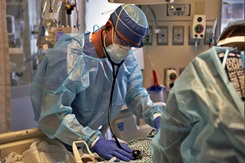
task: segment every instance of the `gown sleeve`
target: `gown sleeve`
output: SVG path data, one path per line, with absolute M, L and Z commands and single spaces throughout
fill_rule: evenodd
M 37 71 L 33 80 L 31 91 L 31 98 L 35 115 L 35 118 L 38 122 L 38 127 L 50 138 L 56 138 L 65 143 L 66 144 L 71 146 L 73 141 L 80 140 L 84 140 L 89 146 L 102 134 L 98 131 L 92 129 L 86 126 L 81 125 L 78 121 L 73 113 L 73 110 L 71 106 L 73 101 L 75 98 L 78 90 L 76 88 L 76 80 L 81 80 L 82 76 L 77 75 L 80 73 L 75 67 L 78 60 L 82 65 L 83 61 L 83 57 L 77 54 L 71 49 L 76 49 L 76 46 L 81 49 L 81 45 L 77 43 L 77 41 L 72 40 L 68 34 L 67 36 L 62 37 L 60 42 L 58 42 L 59 46 L 57 46 L 52 49 L 47 53 L 39 66 L 38 71 Z M 87 84 L 85 80 L 84 83 L 79 86 L 81 92 Z

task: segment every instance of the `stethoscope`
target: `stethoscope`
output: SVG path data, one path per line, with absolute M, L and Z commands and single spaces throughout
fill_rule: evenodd
M 108 59 L 111 65 L 112 69 L 113 77 L 112 86 L 110 94 L 110 99 L 108 109 L 108 124 L 113 137 L 114 137 L 116 143 L 118 147 L 119 148 L 124 150 L 115 134 L 114 133 L 111 126 L 110 116 L 111 116 L 112 105 L 114 90 L 117 76 L 121 65 L 123 64 L 124 60 L 120 61 L 122 62 L 116 63 L 113 61 L 112 60 L 108 54 L 105 48 L 103 40 L 102 38 L 102 42 L 104 52 L 105 52 Z M 135 157 L 135 159 L 141 158 L 140 157 L 140 151 L 138 150 L 133 150 L 131 154 L 131 155 Z M 102 34 L 104 30 L 106 30 L 107 29 L 103 29 L 101 33 L 101 39 L 102 37 L 103 38 Z

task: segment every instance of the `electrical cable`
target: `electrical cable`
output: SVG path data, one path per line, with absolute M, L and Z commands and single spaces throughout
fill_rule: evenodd
M 196 39 L 195 40 L 195 54 L 198 55 L 198 41 L 200 40 Z
M 151 38 L 154 34 L 159 33 L 156 31 L 160 29 L 157 28 L 159 27 L 158 24 L 157 17 L 151 5 L 147 5 L 147 7 L 145 12 L 146 16 L 149 8 L 151 12 L 154 19 L 155 24 L 156 28 L 155 26 L 155 31 L 151 33 L 150 32 L 150 36 Z M 160 76 L 162 81 L 163 81 L 163 77 L 160 72 L 156 67 L 152 60 L 148 50 L 148 49 L 147 45 L 146 47 L 147 53 L 146 51 L 149 60 L 152 67 L 157 73 L 158 76 Z M 141 9 L 141 6 L 140 7 Z
M 155 72 L 156 70 L 157 76 L 160 76 L 161 82 L 159 83 L 163 83 L 163 74 L 162 76 L 160 72 L 152 60 L 151 54 L 150 54 L 149 50 L 149 46 L 145 46 L 147 48 L 145 48 L 146 50 L 146 54 L 149 60 L 149 62 L 153 70 L 154 68 Z
M 158 24 L 155 12 L 154 11 L 151 6 L 152 5 L 148 5 L 148 7 L 151 11 L 156 25 L 156 29 L 158 29 Z
M 215 44 L 214 38 L 215 40 L 215 34 L 217 22 L 217 18 L 215 18 L 213 24 L 212 31 L 209 37 L 209 48 L 212 47 L 213 44 Z

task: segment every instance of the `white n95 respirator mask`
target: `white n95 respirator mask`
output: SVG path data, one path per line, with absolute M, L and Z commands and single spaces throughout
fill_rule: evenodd
M 121 61 L 125 60 L 128 55 L 131 48 L 130 46 L 125 46 L 118 44 L 114 43 L 114 28 L 112 28 L 112 44 L 106 47 L 105 43 L 106 33 L 104 36 L 104 41 L 103 41 L 105 49 L 107 53 L 108 56 L 109 54 L 109 57 L 112 61 L 116 63 L 120 63 Z

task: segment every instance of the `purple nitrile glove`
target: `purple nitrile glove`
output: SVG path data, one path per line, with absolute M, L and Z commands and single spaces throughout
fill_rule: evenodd
M 160 128 L 160 119 L 161 119 L 159 115 L 154 121 L 154 125 L 157 130 Z
M 106 140 L 102 138 L 99 138 L 99 139 L 96 143 L 91 149 L 92 152 L 96 152 L 99 156 L 107 160 L 110 160 L 111 158 L 116 157 L 116 162 L 117 162 L 121 161 L 119 160 L 128 161 L 136 159 L 131 155 L 132 150 L 125 144 L 124 143 L 120 143 L 123 149 L 119 148 L 114 140 Z

